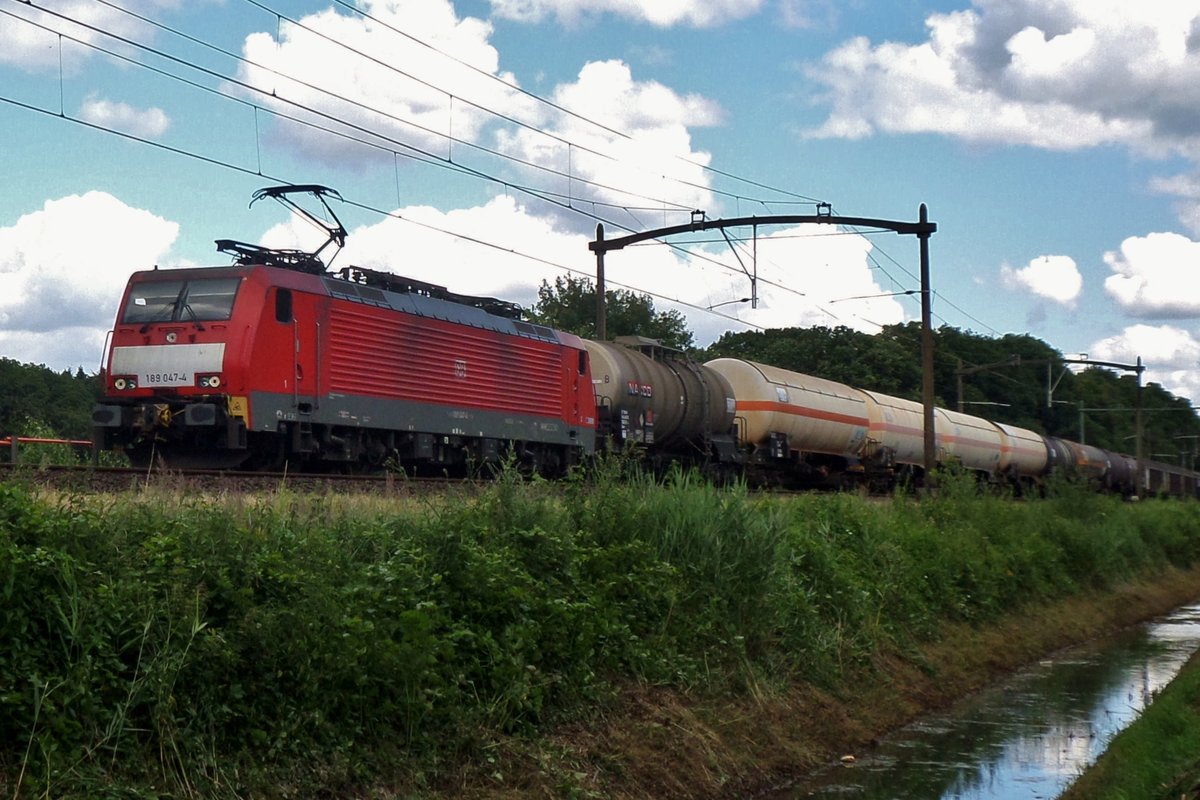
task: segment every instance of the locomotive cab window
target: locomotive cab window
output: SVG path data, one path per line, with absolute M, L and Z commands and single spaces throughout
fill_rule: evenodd
M 176 279 L 136 283 L 132 287 L 121 317 L 122 323 L 194 322 L 227 320 L 231 317 L 233 303 L 240 283 L 240 278 L 205 278 L 185 281 Z
M 277 288 L 275 298 L 275 317 L 277 322 L 284 323 L 289 323 L 293 321 L 292 295 L 291 289 Z

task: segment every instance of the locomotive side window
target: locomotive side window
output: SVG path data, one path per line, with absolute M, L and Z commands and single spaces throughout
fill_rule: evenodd
M 176 280 L 165 280 L 137 283 L 132 288 L 121 318 L 123 323 L 185 322 L 214 321 L 226 320 L 230 318 L 235 297 L 240 282 L 240 278 L 207 278 L 188 281 Z
M 275 304 L 275 317 L 277 321 L 281 323 L 289 323 L 293 321 L 292 298 L 292 290 L 281 288 L 276 289 Z
M 586 350 L 580 350 L 578 353 L 578 374 L 583 375 L 587 373 L 588 363 L 588 354 Z

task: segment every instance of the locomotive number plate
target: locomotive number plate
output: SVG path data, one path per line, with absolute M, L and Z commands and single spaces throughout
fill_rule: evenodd
M 191 385 L 194 381 L 194 377 L 192 373 L 180 371 L 165 371 L 163 372 L 152 372 L 144 374 L 140 380 L 140 385 L 145 386 L 158 386 L 162 387 Z

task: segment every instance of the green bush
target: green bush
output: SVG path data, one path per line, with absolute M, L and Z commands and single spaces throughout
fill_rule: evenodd
M 455 759 L 487 753 L 494 738 L 586 712 L 630 682 L 674 685 L 698 692 L 763 691 L 804 679 L 835 687 L 848 670 L 867 667 L 880 648 L 907 647 L 931 636 L 947 621 L 986 622 L 1027 601 L 1059 598 L 1084 588 L 1106 587 L 1140 572 L 1194 563 L 1200 549 L 1193 503 L 1124 504 L 1110 498 L 1063 496 L 1021 503 L 954 489 L 925 500 L 867 501 L 852 495 L 759 496 L 740 486 L 722 490 L 680 471 L 660 481 L 624 467 L 591 480 L 552 485 L 505 473 L 495 482 L 460 495 L 405 504 L 287 495 L 213 499 L 155 494 L 42 497 L 14 484 L 0 485 L 0 773 L 29 795 L 147 794 L 273 795 L 347 792 L 368 783 L 435 776 Z

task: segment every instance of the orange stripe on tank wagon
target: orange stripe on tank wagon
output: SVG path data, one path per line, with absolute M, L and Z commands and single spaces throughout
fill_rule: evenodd
M 1001 448 L 996 441 L 975 439 L 969 437 L 944 434 L 937 434 L 938 444 L 963 444 L 985 448 L 999 452 Z M 886 423 L 872 427 L 872 432 L 881 430 L 893 433 L 917 437 L 923 437 L 923 429 L 910 426 L 904 426 L 891 423 Z
M 867 417 L 860 417 L 773 401 L 738 401 L 736 406 L 737 412 L 774 412 L 864 427 L 868 425 Z

